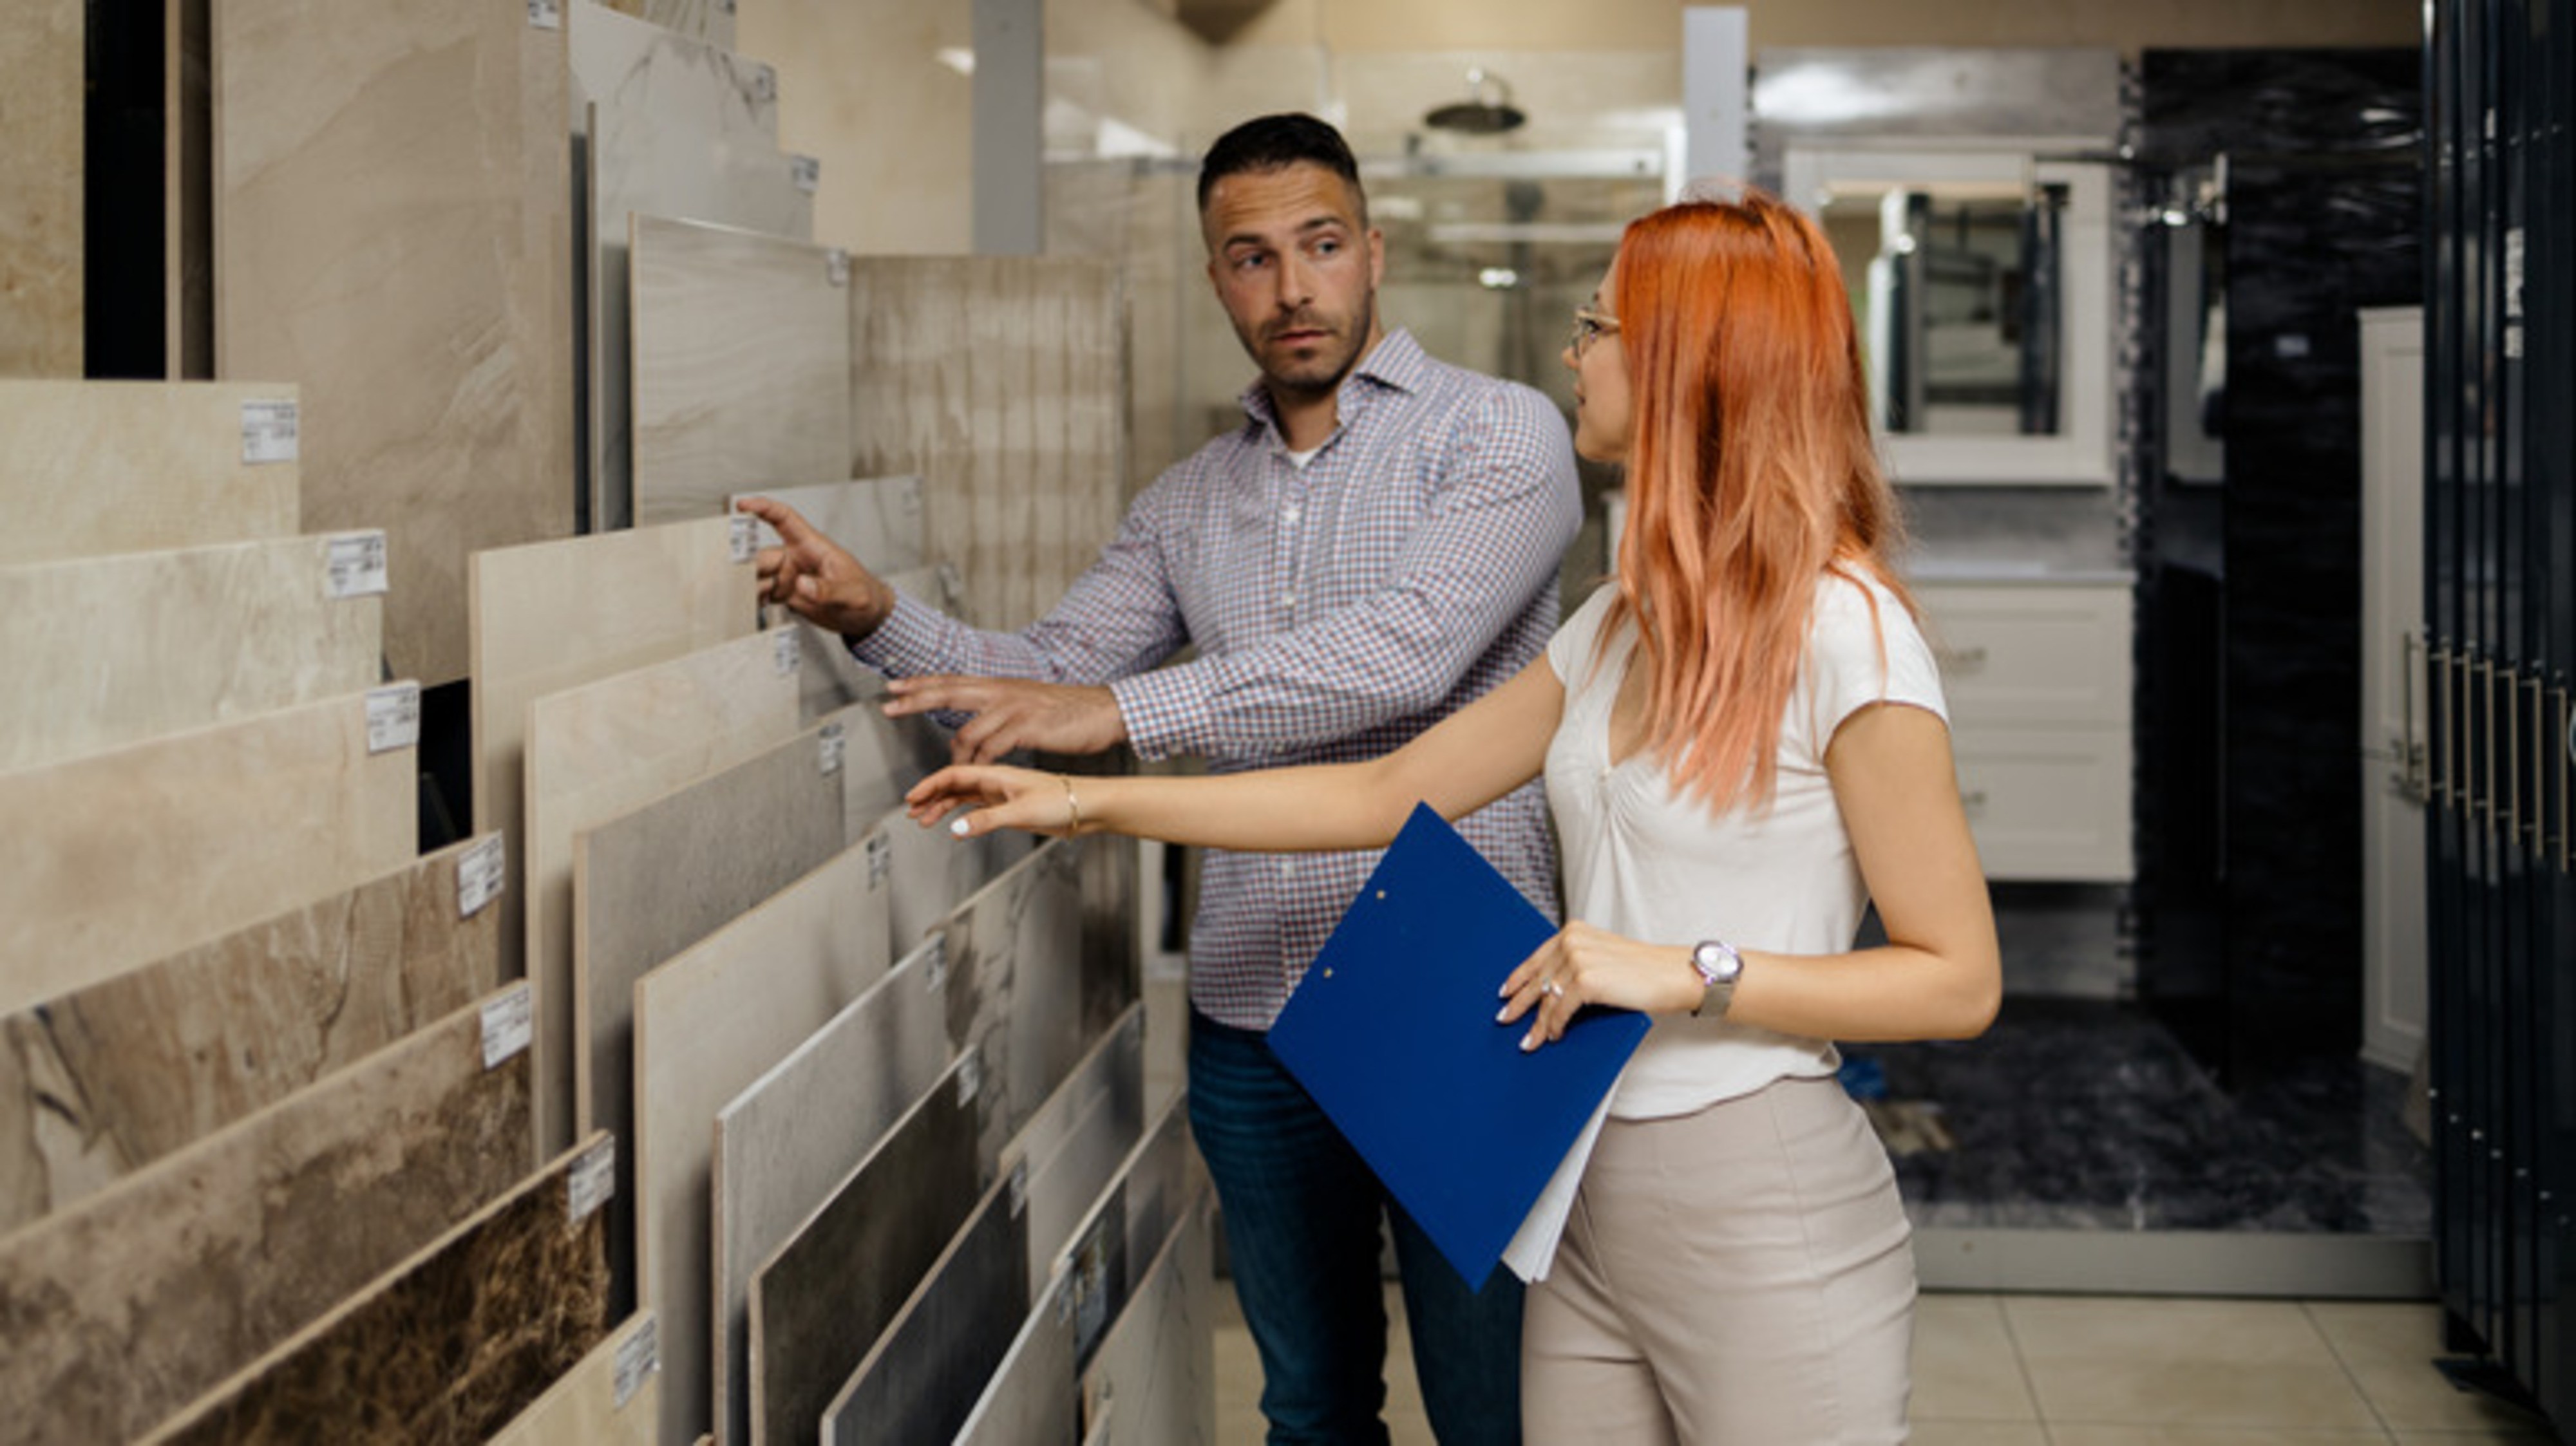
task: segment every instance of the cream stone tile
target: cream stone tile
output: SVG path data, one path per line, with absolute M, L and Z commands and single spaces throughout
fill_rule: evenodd
M 2312 1302 L 2306 1310 L 2384 1423 L 2398 1431 L 2505 1431 L 2546 1429 L 2540 1418 L 2485 1393 L 2457 1388 L 2433 1363 L 2448 1354 L 2441 1342 L 2441 1307 L 2429 1302 Z
M 716 46 L 729 47 L 734 44 L 736 0 L 607 0 L 611 9 L 670 30 L 676 34 Z
M 658 1369 L 632 1367 L 658 1345 L 642 1338 L 656 1329 L 654 1316 L 639 1312 L 595 1347 L 498 1433 L 491 1437 L 488 1446 L 558 1446 L 562 1443 L 579 1443 L 583 1446 L 648 1446 L 657 1439 L 661 1374 Z M 629 1380 L 628 1394 L 621 1398 L 620 1382 Z
M 1912 1360 L 1911 1416 L 1915 1422 L 2037 1422 L 2038 1412 L 2006 1326 L 2001 1302 L 1992 1296 L 1937 1294 L 1921 1295 L 1916 1306 Z
M 2376 1428 L 2308 1428 L 2287 1424 L 2240 1428 L 2163 1425 L 2064 1425 L 2052 1423 L 2048 1429 L 2053 1446 L 2385 1446 L 2390 1436 Z
M 2025 1425 L 1983 1421 L 1928 1421 L 1918 1418 L 1913 1422 L 1909 1439 L 1912 1446 L 2050 1446 L 2050 1438 L 2045 1428 L 2035 1423 Z
M 85 7 L 81 0 L 20 0 L 0 10 L 0 132 L 11 139 L 0 151 L 0 194 L 11 198 L 0 210 L 0 376 L 73 378 L 82 375 L 84 363 L 84 250 Z
M 2128 1360 L 2143 1363 L 2206 1362 L 2253 1366 L 2327 1367 L 2336 1363 L 2322 1336 L 2297 1301 L 2139 1297 L 2003 1296 L 2003 1312 L 2021 1356 L 2033 1365 L 2054 1361 Z
M 11 524 L 0 530 L 0 564 L 17 564 L 289 536 L 298 530 L 301 472 L 296 456 L 248 446 L 246 435 L 279 407 L 296 408 L 301 391 L 290 383 L 239 382 L 0 381 L 0 498 Z
M 2462 1431 L 2436 1430 L 2395 1430 L 2391 1437 L 2397 1446 L 2488 1446 L 2492 1443 L 2513 1443 L 2554 1442 L 2559 1438 L 2547 1429 L 2530 1430 Z
M 570 535 L 575 511 L 569 80 L 564 32 L 531 24 L 526 8 L 480 0 L 414 0 L 398 7 L 316 6 L 305 0 L 227 0 L 212 11 L 217 375 L 298 378 L 304 389 L 301 527 L 314 531 L 387 527 L 392 552 L 386 647 L 396 671 L 441 684 L 467 674 L 466 559 L 482 549 Z
M 2028 1364 L 2042 1419 L 2055 1434 L 2072 1424 L 2142 1424 L 2275 1430 L 2288 1427 L 2368 1430 L 2377 1424 L 2368 1404 L 2339 1367 L 2202 1359 L 2054 1356 Z

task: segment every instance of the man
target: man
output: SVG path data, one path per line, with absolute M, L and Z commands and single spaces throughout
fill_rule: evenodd
M 1047 616 L 1018 635 L 972 630 L 891 589 L 779 504 L 747 501 L 783 538 L 759 563 L 765 596 L 847 636 L 855 656 L 892 677 L 890 712 L 965 715 L 952 740 L 960 760 L 989 760 L 1022 748 L 1090 754 L 1127 742 L 1146 760 L 1197 753 L 1217 771 L 1369 756 L 1394 748 L 1535 658 L 1558 620 L 1557 566 L 1581 519 L 1571 448 L 1561 415 L 1538 392 L 1433 362 L 1404 330 L 1385 331 L 1374 304 L 1385 258 L 1348 147 L 1332 127 L 1305 115 L 1251 120 L 1216 141 L 1197 186 L 1209 277 L 1261 379 L 1242 395 L 1247 421 L 1171 468 L 1133 503 L 1117 537 Z M 1189 1113 L 1223 1208 L 1232 1276 L 1263 1365 L 1271 1442 L 1383 1442 L 1385 1322 L 1379 1273 L 1381 1209 L 1392 1221 L 1418 1376 L 1433 1429 L 1445 1443 L 1517 1441 L 1520 1286 L 1504 1271 L 1472 1291 L 1269 1052 L 1263 1035 L 1374 863 L 1374 855 L 1210 855 L 1190 947 Z M 1464 819 L 1461 830 L 1534 901 L 1554 900 L 1552 851 L 1536 784 Z M 1186 644 L 1194 659 L 1160 667 Z

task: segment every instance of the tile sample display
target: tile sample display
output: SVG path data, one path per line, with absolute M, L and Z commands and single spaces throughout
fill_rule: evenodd
M 660 1380 L 657 1321 L 650 1313 L 639 1313 L 600 1342 L 489 1440 L 488 1446 L 649 1446 L 658 1440 Z
M 528 1169 L 530 1082 L 524 1050 L 487 1067 L 483 1006 L 470 1007 L 0 1242 L 0 1318 L 10 1322 L 10 1349 L 0 1353 L 0 1413 L 26 1441 L 127 1440 L 188 1405 L 503 1192 Z
M 1001 1065 L 1009 1127 L 1014 1134 L 1029 1122 L 1098 1036 L 1100 1027 L 1085 1025 L 1080 879 L 1082 857 L 1093 841 L 1056 839 L 1014 865 L 959 908 L 945 933 L 951 969 L 986 993 L 977 1010 L 1003 1020 L 999 1048 L 986 1047 Z
M 526 711 L 534 699 L 747 636 L 757 627 L 754 567 L 738 556 L 731 526 L 713 518 L 478 552 L 469 561 L 470 702 L 474 765 L 472 812 L 476 828 L 506 836 L 512 878 L 523 878 Z M 505 956 L 513 976 L 523 970 L 524 891 L 514 889 L 506 902 Z
M 606 1336 L 604 1240 L 595 1187 L 611 1141 L 602 1135 L 561 1156 L 225 1384 L 149 1438 L 156 1446 L 193 1446 L 282 1439 L 348 1441 L 366 1435 L 409 1442 L 479 1441 L 504 1427 Z
M 752 1275 L 748 1297 L 751 1442 L 763 1446 L 812 1440 L 835 1390 L 868 1354 L 974 1209 L 985 1188 L 995 1179 L 995 1161 L 979 1148 L 997 1102 L 985 1085 L 980 1058 L 961 1054 L 825 1201 Z
M 1217 1303 L 1207 1195 L 1196 1195 L 1136 1283 L 1125 1305 L 1083 1370 L 1081 1390 L 1085 1446 L 1212 1446 L 1216 1440 L 1214 1334 Z
M 859 257 L 850 262 L 850 475 L 916 472 L 928 480 L 928 548 L 961 568 L 967 583 L 965 614 L 984 627 L 1023 628 L 1050 607 L 1114 536 L 1127 494 L 1125 303 L 1117 267 L 1094 257 L 918 257 Z
M 1079 1388 L 1076 1371 L 1076 1334 L 1080 1281 L 1068 1275 L 1041 1282 L 1031 1296 L 1033 1306 L 954 1437 L 955 1446 L 1074 1446 L 1079 1440 Z
M 299 390 L 294 384 L 245 382 L 0 381 L 0 503 L 11 523 L 0 531 L 0 565 L 288 536 L 299 529 L 300 471 L 292 441 Z
M 730 47 L 734 44 L 735 0 L 607 0 L 609 8 L 667 29 L 679 35 L 715 46 Z
M 730 766 L 794 736 L 800 652 L 793 629 L 779 629 L 725 643 L 540 697 L 528 705 L 525 752 L 527 975 L 537 986 L 537 1047 L 541 1140 L 570 1139 L 574 1127 L 573 848 L 577 834 L 641 806 L 685 783 Z
M 11 140 L 0 152 L 0 193 L 11 200 L 0 212 L 0 377 L 80 377 L 85 351 L 84 266 L 85 7 L 81 0 L 23 0 L 0 14 L 0 132 Z
M 715 1118 L 727 1103 L 887 974 L 890 964 L 884 885 L 864 844 L 851 848 L 638 981 L 634 995 L 635 1141 L 641 1302 L 662 1319 L 665 1439 L 679 1439 L 713 1428 L 716 1419 L 709 1391 L 711 1352 L 711 1151 Z
M 1029 1217 L 1031 1298 L 1035 1298 L 1058 1267 L 1058 1259 L 1137 1145 L 1142 1124 L 1144 1006 L 1134 1005 L 1120 1025 L 1103 1037 L 1013 1147 L 1032 1162 L 1022 1204 Z M 1046 1121 L 1050 1113 L 1061 1113 L 1062 1120 Z
M 1082 1283 L 1075 1303 L 1082 1316 L 1077 1336 L 1077 1357 L 1087 1363 L 1098 1348 L 1105 1328 L 1123 1309 L 1133 1289 L 1135 1276 L 1158 1250 L 1187 1207 L 1207 1192 L 1206 1177 L 1189 1137 L 1185 1094 L 1170 1099 L 1157 1123 L 1116 1167 L 1108 1184 L 1090 1204 L 1080 1223 L 1065 1233 L 1065 1243 L 1044 1261 L 1033 1257 L 1033 1281 L 1064 1274 L 1078 1275 Z
M 927 987 L 931 953 L 925 948 L 898 962 L 882 979 L 727 1104 L 716 1116 L 712 1161 L 713 1399 L 719 1404 L 718 1439 L 736 1443 L 750 1440 L 749 1305 L 751 1273 L 781 1248 L 928 1092 L 953 1060 L 945 1035 L 945 994 Z
M 633 516 L 640 523 L 722 513 L 731 495 L 764 485 L 857 475 L 850 467 L 850 260 L 845 254 L 803 242 L 717 226 L 636 214 L 631 218 L 629 323 L 632 340 Z
M 459 904 L 459 870 L 487 841 L 454 845 L 345 892 L 0 1019 L 0 1233 L 71 1202 L 363 1059 L 492 990 L 498 982 L 498 910 L 483 903 L 468 917 Z
M 386 650 L 395 670 L 437 685 L 467 675 L 466 559 L 488 548 L 570 535 L 575 519 L 569 80 L 565 36 L 526 7 L 480 0 L 413 0 L 392 10 L 300 0 L 225 0 L 212 11 L 217 375 L 298 377 L 314 423 L 302 449 L 304 530 L 388 527 L 391 551 Z
M 1015 1208 L 1017 1180 L 1004 1177 L 985 1193 L 966 1223 L 823 1413 L 820 1438 L 829 1446 L 950 1441 L 964 1423 L 1028 1313 L 1026 1216 Z
M 364 689 L 381 679 L 381 595 L 332 596 L 333 561 L 362 537 L 298 537 L 0 567 L 0 675 L 11 682 L 0 702 L 0 770 L 27 767 Z
M 414 857 L 417 845 L 416 747 L 369 752 L 369 704 L 364 696 L 344 696 L 32 769 L 0 773 L 0 869 L 0 954 L 10 966 L 0 981 L 0 1014 L 14 1013 L 389 871 Z
M 885 575 L 929 566 L 923 481 L 919 475 L 899 475 L 802 485 L 785 485 L 734 494 L 728 505 L 749 496 L 765 498 L 788 505 L 872 571 Z M 761 547 L 777 546 L 777 535 L 764 521 L 756 531 Z
M 587 277 L 593 348 L 590 359 L 593 528 L 602 532 L 629 524 L 629 360 L 627 244 L 630 215 L 664 216 L 732 226 L 800 241 L 812 236 L 813 191 L 798 184 L 792 160 L 777 149 L 777 80 L 771 67 L 590 0 L 572 0 L 566 12 L 576 109 L 588 108 L 587 154 L 591 196 Z
M 941 828 L 924 829 L 895 812 L 886 831 L 894 886 L 891 921 L 895 947 L 900 951 L 944 928 L 954 910 L 1033 849 L 1026 836 L 994 833 L 960 841 Z

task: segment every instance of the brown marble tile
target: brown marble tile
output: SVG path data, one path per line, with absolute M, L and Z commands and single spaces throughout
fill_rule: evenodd
M 0 151 L 0 192 L 10 203 L 0 209 L 0 377 L 79 377 L 84 366 L 84 6 L 81 0 L 20 0 L 0 11 L 0 132 L 11 139 Z
M 9 1348 L 0 1354 L 0 1411 L 18 1440 L 121 1441 L 151 1427 L 313 1322 L 525 1175 L 529 1156 L 529 1062 L 525 1050 L 487 1069 L 482 1006 L 471 1006 L 123 1180 L 113 1187 L 0 1240 L 0 1322 L 6 1322 Z
M 300 463 L 294 459 L 245 460 L 244 405 L 299 402 L 300 389 L 289 383 L 236 382 L 0 381 L 0 501 L 11 523 L 0 531 L 0 565 L 288 536 L 299 529 Z

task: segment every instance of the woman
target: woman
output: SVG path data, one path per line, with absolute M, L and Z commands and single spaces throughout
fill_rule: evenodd
M 1117 832 L 1238 849 L 1341 849 L 1387 843 L 1417 798 L 1455 819 L 1542 772 L 1565 853 L 1566 926 L 1503 981 L 1501 1017 L 1541 1048 L 1586 1004 L 1646 1011 L 1654 1024 L 1621 1078 L 1543 1279 L 1529 1293 L 1524 1331 L 1523 1424 L 1533 1441 L 1878 1442 L 1904 1439 L 1914 1273 L 1904 1212 L 1883 1150 L 1836 1080 L 1835 1040 L 1966 1038 L 1983 1031 L 1999 1005 L 2000 971 L 1991 911 L 1957 792 L 1936 668 L 1892 561 L 1895 497 L 1876 464 L 1849 309 L 1833 253 L 1811 221 L 1751 191 L 1731 203 L 1684 202 L 1635 221 L 1563 354 L 1576 376 L 1578 453 L 1624 465 L 1630 509 L 1615 586 L 1600 589 L 1521 675 L 1393 754 L 1368 763 L 1195 778 L 1066 778 L 1006 768 L 951 768 L 921 782 L 909 800 L 924 823 L 969 804 L 958 831 Z M 1851 948 L 1865 906 L 1874 900 L 1887 943 Z

